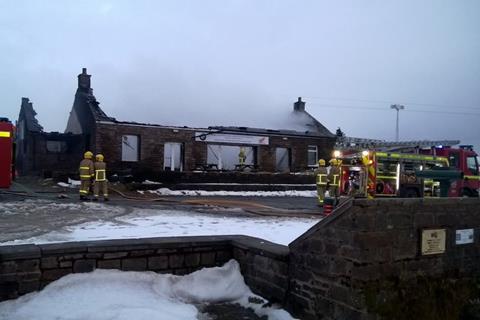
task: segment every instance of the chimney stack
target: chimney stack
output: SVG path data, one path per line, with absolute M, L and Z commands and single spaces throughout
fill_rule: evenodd
M 86 68 L 82 68 L 82 73 L 78 75 L 78 88 L 84 91 L 88 91 L 87 92 L 91 89 L 90 82 L 91 75 L 89 75 L 87 74 L 87 70 Z
M 305 110 L 305 102 L 302 101 L 301 97 L 298 97 L 298 101 L 294 103 L 294 111 L 304 112 Z

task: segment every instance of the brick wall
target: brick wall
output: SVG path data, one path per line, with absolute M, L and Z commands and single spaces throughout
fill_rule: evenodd
M 179 130 L 175 133 L 172 128 L 125 125 L 115 125 L 98 123 L 96 137 L 96 151 L 103 153 L 110 169 L 115 171 L 127 169 L 132 169 L 138 171 L 142 168 L 145 170 L 153 172 L 163 170 L 164 160 L 164 145 L 166 142 L 179 143 L 183 143 L 185 151 L 185 159 L 184 166 L 186 170 L 193 170 L 195 166 L 195 161 L 193 155 L 193 146 L 194 142 L 193 137 L 195 132 L 192 130 Z M 139 136 L 140 152 L 138 162 L 122 162 L 122 135 L 135 135 Z M 202 154 L 197 149 L 195 154 Z
M 308 166 L 308 145 L 316 145 L 318 149 L 318 158 L 330 159 L 334 144 L 334 139 L 328 138 L 305 138 L 289 137 L 285 140 L 281 137 L 275 136 L 270 137 L 270 142 L 269 146 L 259 146 L 259 163 L 262 169 L 266 171 L 275 172 L 276 158 L 276 148 L 280 147 L 285 148 L 289 148 L 291 152 L 291 162 L 292 166 L 291 171 L 304 171 Z
M 283 279 L 283 284 L 286 284 L 287 274 L 286 264 L 289 248 L 258 239 L 244 236 L 228 236 L 206 237 L 186 237 L 154 238 L 61 243 L 57 244 L 5 246 L 0 246 L 0 300 L 15 298 L 21 295 L 38 290 L 67 274 L 89 272 L 95 269 L 116 269 L 128 271 L 153 271 L 161 273 L 187 274 L 205 267 L 219 266 L 233 258 L 240 262 L 245 280 L 253 289 L 257 287 L 266 299 L 284 300 L 285 290 L 272 282 L 269 290 L 269 280 Z M 271 273 L 272 266 L 279 272 L 276 276 Z
M 74 173 L 75 175 L 78 171 L 78 165 L 83 156 L 85 145 L 84 137 L 80 135 L 53 133 L 45 133 L 29 132 L 25 134 L 25 139 L 18 142 L 17 147 L 17 158 L 16 163 L 19 174 L 24 175 L 37 174 L 44 177 L 52 177 L 61 172 Z M 65 144 L 65 149 L 60 152 L 52 152 L 47 149 L 47 141 L 57 141 Z
M 350 208 L 348 202 L 333 215 L 323 220 L 290 245 L 290 309 L 303 319 L 372 319 L 374 314 L 391 319 L 457 319 L 461 311 L 470 306 L 465 305 L 475 294 L 475 276 L 480 276 L 480 201 L 476 199 L 401 199 L 355 200 Z M 444 253 L 423 256 L 420 251 L 422 230 L 431 228 L 446 229 L 446 249 Z M 455 245 L 455 230 L 473 228 L 475 233 L 474 244 Z
M 111 170 L 118 171 L 130 169 L 136 172 L 158 172 L 163 170 L 164 143 L 169 142 L 183 143 L 184 148 L 184 171 L 194 170 L 198 164 L 207 164 L 207 143 L 195 141 L 195 129 L 172 128 L 126 124 L 113 124 L 97 123 L 96 134 L 96 152 L 103 153 Z M 319 158 L 330 158 L 334 142 L 334 138 L 295 137 L 270 136 L 270 144 L 266 146 L 258 146 L 258 161 L 259 171 L 275 172 L 275 152 L 277 147 L 290 148 L 292 157 L 292 171 L 301 171 L 307 168 L 308 145 L 314 145 L 318 147 Z M 138 162 L 121 162 L 121 139 L 122 135 L 138 135 L 140 143 L 140 156 Z

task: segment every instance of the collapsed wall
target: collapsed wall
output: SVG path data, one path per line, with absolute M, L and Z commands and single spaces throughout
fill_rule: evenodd
M 316 225 L 290 245 L 290 274 L 289 309 L 303 319 L 370 319 L 380 317 L 391 319 L 457 319 L 462 315 L 480 311 L 479 299 L 480 293 L 478 289 L 480 272 L 480 203 L 479 199 L 395 199 L 359 200 L 346 203 L 333 214 Z

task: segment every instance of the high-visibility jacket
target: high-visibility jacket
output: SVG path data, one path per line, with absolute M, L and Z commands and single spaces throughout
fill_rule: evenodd
M 329 173 L 329 178 L 328 176 L 329 181 L 332 186 L 339 186 L 340 184 L 340 167 L 338 166 L 332 166 Z
M 328 175 L 327 168 L 323 166 L 319 166 L 318 169 L 315 170 L 317 185 L 327 185 L 328 181 Z
M 106 181 L 106 163 L 102 161 L 96 161 L 94 164 L 95 175 L 94 179 L 99 182 L 104 181 Z
M 94 173 L 94 164 L 92 160 L 88 159 L 83 159 L 80 163 L 79 170 L 80 180 L 89 180 L 93 177 Z

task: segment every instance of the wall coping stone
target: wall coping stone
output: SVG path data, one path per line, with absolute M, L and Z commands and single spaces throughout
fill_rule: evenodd
M 252 252 L 264 256 L 268 257 L 275 258 L 282 261 L 288 261 L 289 251 L 290 253 L 289 247 L 271 242 L 263 239 L 247 236 L 236 236 L 232 240 L 232 245 L 237 248 L 243 249 L 247 249 Z
M 298 247 L 302 242 L 309 238 L 313 235 L 320 229 L 322 229 L 336 220 L 340 217 L 346 212 L 350 210 L 350 209 L 354 204 L 353 198 L 349 198 L 348 200 L 342 203 L 329 215 L 313 226 L 299 237 L 289 244 L 290 250 L 294 250 L 294 248 Z
M 16 245 L 0 246 L 0 261 L 6 261 L 10 260 L 40 258 L 44 255 L 58 255 L 76 253 L 99 252 L 126 251 L 146 249 L 174 248 L 179 249 L 186 248 L 207 246 L 216 247 L 226 247 L 233 246 L 251 250 L 261 255 L 272 257 L 285 261 L 288 259 L 289 250 L 287 246 L 277 244 L 261 239 L 253 237 L 241 235 L 222 235 L 218 236 L 198 236 L 176 237 L 141 238 L 127 239 L 119 239 L 88 241 L 68 242 L 34 245 L 36 244 Z
M 39 247 L 33 244 L 25 244 L 23 245 L 18 245 L 0 246 L 0 261 L 10 260 L 25 259 L 33 259 L 41 257 L 41 252 Z
M 443 207 L 446 205 L 454 206 L 463 205 L 480 205 L 480 198 L 473 198 L 460 197 L 456 198 L 387 198 L 365 199 L 356 199 L 350 198 L 341 204 L 329 215 L 313 226 L 299 237 L 289 244 L 289 248 L 292 250 L 297 247 L 305 240 L 309 238 L 319 230 L 325 227 L 340 217 L 352 207 L 356 206 L 361 207 L 374 207 L 387 204 L 391 207 L 398 206 L 408 206 L 412 207 L 429 206 L 438 206 Z

